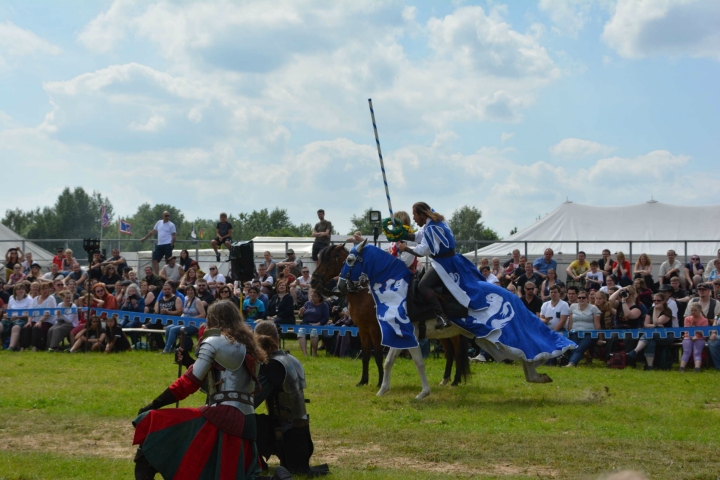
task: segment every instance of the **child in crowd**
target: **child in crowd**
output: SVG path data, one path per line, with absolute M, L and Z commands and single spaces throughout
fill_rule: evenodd
M 600 290 L 602 286 L 604 281 L 604 277 L 603 272 L 599 270 L 599 265 L 598 261 L 594 260 L 590 262 L 590 270 L 585 273 L 586 284 L 585 287 L 586 290 Z
M 105 338 L 105 353 L 122 352 L 132 349 L 131 348 L 129 341 L 119 325 L 117 321 L 117 317 L 113 315 L 106 319 Z
M 102 342 L 104 341 L 105 335 L 102 330 L 101 322 L 99 316 L 92 316 L 82 329 L 76 333 L 76 337 L 77 339 L 71 349 L 66 352 L 71 353 L 78 353 L 81 348 L 85 347 L 85 349 L 89 346 L 91 351 L 98 351 Z

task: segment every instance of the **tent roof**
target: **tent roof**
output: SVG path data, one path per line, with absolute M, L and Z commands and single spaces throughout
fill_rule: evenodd
M 37 262 L 43 266 L 46 266 L 53 261 L 54 254 L 29 241 L 6 226 L 0 223 L 0 250 L 2 251 L 3 263 L 5 252 L 9 249 L 15 247 L 23 248 L 22 242 L 25 241 L 23 253 L 31 252 L 33 256 L 33 261 Z
M 694 206 L 672 205 L 654 201 L 639 204 L 623 206 L 594 206 L 565 202 L 555 210 L 532 225 L 505 239 L 508 243 L 495 243 L 477 251 L 477 256 L 506 256 L 515 248 L 524 253 L 526 241 L 542 241 L 542 243 L 527 243 L 528 255 L 541 256 L 545 248 L 551 247 L 556 253 L 574 253 L 578 250 L 576 242 L 580 241 L 579 248 L 589 254 L 598 255 L 606 248 L 613 252 L 620 251 L 629 252 L 629 242 L 633 241 L 632 250 L 634 257 L 643 252 L 652 255 L 665 255 L 668 249 L 675 249 L 681 256 L 684 252 L 684 242 L 687 241 L 688 253 L 714 257 L 720 245 L 720 205 Z M 712 240 L 714 243 L 697 243 L 692 240 Z M 649 243 L 648 240 L 668 240 L 663 243 Z M 474 257 L 476 252 L 470 252 L 465 256 Z

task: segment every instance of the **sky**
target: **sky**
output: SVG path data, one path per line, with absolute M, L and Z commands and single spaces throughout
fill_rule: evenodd
M 65 187 L 81 187 L 108 195 L 118 215 L 129 216 L 144 202 L 174 204 L 190 219 L 278 207 L 286 209 L 293 223 L 314 223 L 318 207 L 342 234 L 350 230 L 350 217 L 369 208 L 388 211 L 367 99 L 372 98 L 394 210 L 410 210 L 413 203 L 421 200 L 447 216 L 466 204 L 482 210 L 484 223 L 505 238 L 513 227 L 525 228 L 567 200 L 589 205 L 630 205 L 653 199 L 675 205 L 720 204 L 720 114 L 720 2 L 713 0 L 563 0 L 470 2 L 311 0 L 184 2 L 119 0 L 47 2 L 5 1 L 0 6 L 0 163 L 6 179 L 0 210 L 50 206 Z M 32 180 L 14 188 L 9 173 Z

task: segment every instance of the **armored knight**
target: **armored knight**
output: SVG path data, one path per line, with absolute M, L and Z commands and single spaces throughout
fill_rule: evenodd
M 180 378 L 148 405 L 142 408 L 134 422 L 136 429 L 133 443 L 139 445 L 135 459 L 136 464 L 135 473 L 136 479 L 152 479 L 158 471 L 164 478 L 199 479 L 256 479 L 260 472 L 256 442 L 256 420 L 253 394 L 256 389 L 258 364 L 265 360 L 265 353 L 259 348 L 249 327 L 243 322 L 238 308 L 228 301 L 213 303 L 207 313 L 207 329 L 197 350 L 197 359 Z M 197 408 L 158 409 L 184 399 L 199 389 L 206 384 L 207 401 L 205 406 Z
M 261 366 L 259 377 L 263 389 L 255 395 L 255 405 L 256 409 L 264 400 L 269 415 L 256 415 L 258 428 L 257 443 L 260 454 L 266 459 L 275 454 L 280 460 L 280 464 L 292 473 L 311 475 L 320 475 L 328 473 L 327 465 L 309 467 L 309 460 L 313 453 L 313 445 L 309 428 L 309 417 L 306 410 L 306 400 L 303 393 L 306 386 L 304 369 L 298 359 L 278 348 L 279 337 L 276 325 L 269 321 L 258 322 L 255 328 L 255 333 L 259 346 L 266 353 L 268 360 Z

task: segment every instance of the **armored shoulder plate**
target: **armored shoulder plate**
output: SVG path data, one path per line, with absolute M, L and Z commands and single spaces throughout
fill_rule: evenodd
M 223 335 L 211 336 L 205 339 L 201 344 L 198 353 L 198 357 L 206 357 L 211 356 L 215 362 L 230 371 L 234 371 L 241 367 L 244 361 L 246 353 L 246 346 L 233 342 Z
M 304 391 L 306 386 L 304 370 L 301 363 L 294 357 L 281 350 L 272 355 L 271 359 L 281 363 L 285 369 L 285 378 L 282 387 L 282 391 L 275 394 L 276 404 L 272 403 L 268 403 L 268 411 L 270 415 L 282 418 L 287 420 L 298 419 L 307 419 L 307 415 L 305 406 Z
M 281 350 L 274 354 L 271 358 L 282 364 L 285 369 L 286 374 L 283 384 L 283 391 L 288 393 L 300 390 L 304 390 L 306 386 L 304 370 L 301 363 L 293 356 Z

